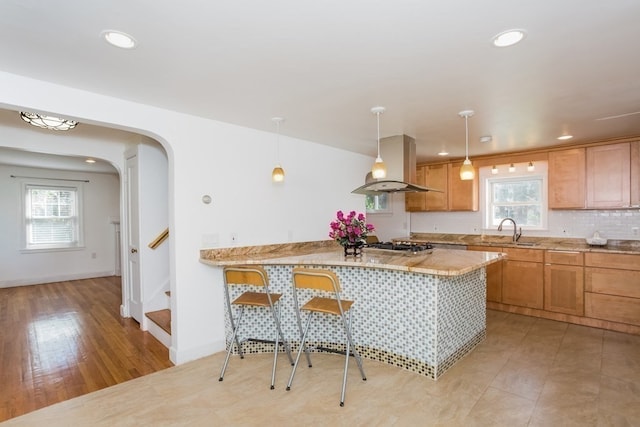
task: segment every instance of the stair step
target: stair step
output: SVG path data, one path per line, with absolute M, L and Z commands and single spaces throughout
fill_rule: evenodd
M 169 308 L 161 310 L 145 313 L 146 317 L 147 317 L 161 328 L 170 335 L 171 333 L 171 312 Z

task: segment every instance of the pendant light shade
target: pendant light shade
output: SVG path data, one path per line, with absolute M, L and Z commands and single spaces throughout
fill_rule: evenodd
M 474 115 L 474 110 L 464 110 L 459 113 L 459 116 L 465 118 L 465 135 L 466 147 L 465 151 L 466 155 L 465 160 L 460 170 L 460 180 L 473 180 L 475 176 L 475 171 L 473 167 L 471 162 L 468 157 L 468 118 Z
M 285 174 L 284 170 L 281 166 L 279 160 L 279 147 L 280 141 L 279 143 L 280 133 L 280 123 L 284 121 L 284 118 L 280 117 L 273 117 L 272 120 L 276 124 L 277 128 L 277 163 L 272 172 L 272 181 L 276 183 L 283 182 L 285 178 Z
M 385 165 L 381 157 L 380 152 L 380 125 L 379 127 L 380 119 L 380 115 L 385 111 L 385 107 L 373 107 L 371 110 L 372 113 L 376 114 L 377 118 L 377 157 L 375 162 L 372 168 L 371 172 L 374 179 L 381 179 L 386 178 L 387 174 L 387 170 Z

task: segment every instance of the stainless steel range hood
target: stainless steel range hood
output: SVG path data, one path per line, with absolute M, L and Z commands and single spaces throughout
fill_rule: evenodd
M 407 135 L 400 135 L 380 139 L 380 147 L 381 155 L 387 167 L 387 178 L 379 180 L 373 179 L 369 171 L 365 179 L 365 184 L 352 191 L 353 194 L 374 195 L 386 193 L 428 192 L 429 191 L 442 192 L 442 191 L 421 186 L 411 183 L 416 181 L 415 140 Z

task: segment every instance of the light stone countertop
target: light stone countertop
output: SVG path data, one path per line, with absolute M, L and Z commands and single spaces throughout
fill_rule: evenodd
M 610 253 L 631 254 L 640 254 L 640 240 L 609 240 L 606 246 L 591 246 L 586 243 L 585 239 L 575 238 L 522 236 L 517 244 L 513 244 L 511 235 L 478 235 L 435 233 L 411 233 L 411 237 L 399 237 L 391 240 L 395 241 L 442 244 L 466 246 L 473 245 L 479 246 L 549 250 Z
M 269 245 L 239 248 L 209 249 L 201 251 L 200 261 L 205 264 L 215 266 L 221 266 L 247 264 L 272 265 L 303 265 L 326 266 L 345 266 L 382 269 L 411 272 L 442 276 L 455 276 L 464 274 L 505 258 L 504 254 L 492 252 L 451 250 L 445 249 L 435 249 L 428 251 L 415 253 L 410 253 L 369 248 L 363 249 L 362 256 L 345 258 L 342 248 L 330 240 L 330 244 L 323 242 L 306 242 L 298 244 Z

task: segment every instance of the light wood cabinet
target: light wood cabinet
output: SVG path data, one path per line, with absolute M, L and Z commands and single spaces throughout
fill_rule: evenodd
M 593 318 L 636 325 L 640 325 L 640 255 L 626 254 L 612 254 L 592 252 L 585 254 L 585 316 Z
M 552 151 L 548 153 L 548 203 L 550 209 L 561 209 L 584 208 L 585 204 L 586 153 L 584 148 L 577 148 L 568 150 Z
M 502 283 L 503 263 L 502 259 L 486 266 L 486 295 L 487 301 L 502 302 Z M 503 252 L 501 247 L 497 247 L 479 246 L 469 245 L 466 250 L 493 252 Z
M 446 211 L 448 207 L 448 164 L 438 164 L 436 165 L 429 165 L 424 167 L 425 181 L 425 185 L 430 188 L 441 190 L 442 192 L 432 192 L 422 193 L 426 195 L 425 210 L 428 211 Z
M 475 172 L 473 180 L 460 180 L 460 169 L 463 163 L 453 163 L 448 165 L 448 210 L 453 211 L 478 211 L 478 201 L 479 181 L 478 177 L 479 171 L 474 167 Z
M 477 211 L 479 202 L 478 195 L 479 188 L 478 183 L 478 170 L 473 180 L 462 181 L 459 176 L 461 163 L 450 164 L 444 163 L 440 164 L 422 165 L 416 167 L 416 184 L 439 190 L 443 192 L 407 193 L 405 197 L 405 210 L 410 212 L 427 211 Z
M 503 252 L 507 253 L 507 258 L 503 263 L 502 288 L 502 303 L 538 309 L 542 309 L 544 305 L 543 294 L 544 296 L 544 286 L 543 251 L 534 249 L 511 248 L 504 247 Z
M 580 316 L 584 315 L 584 278 L 583 253 L 579 252 L 565 251 L 555 251 L 547 250 L 545 254 L 544 277 L 544 309 L 550 311 L 576 315 Z
M 426 193 L 418 192 L 410 192 L 405 194 L 405 210 L 408 212 L 422 211 L 426 210 Z M 418 166 L 416 169 L 416 178 L 414 183 L 421 186 L 425 186 L 425 170 L 426 166 Z
M 588 208 L 611 208 L 630 207 L 631 185 L 631 164 L 630 160 L 631 150 L 630 142 L 590 147 L 586 148 L 586 185 L 587 191 L 586 204 Z
M 631 192 L 630 201 L 632 207 L 640 207 L 640 141 L 635 141 L 630 143 L 630 150 L 631 164 L 630 168 L 631 176 Z

